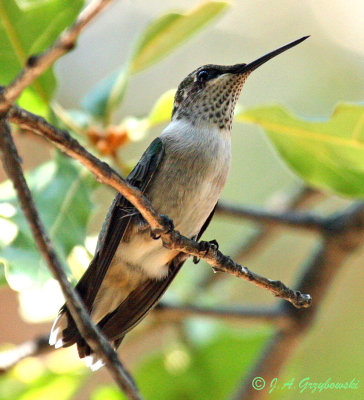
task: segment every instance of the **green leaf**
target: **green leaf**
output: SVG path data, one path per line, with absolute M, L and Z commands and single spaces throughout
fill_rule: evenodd
M 104 385 L 99 387 L 91 394 L 91 400 L 121 400 L 126 399 L 125 395 L 116 387 Z
M 6 284 L 6 280 L 4 267 L 1 264 L 0 266 L 0 287 Z
M 149 123 L 151 127 L 167 122 L 171 119 L 171 114 L 172 114 L 174 98 L 176 90 L 175 89 L 171 89 L 166 92 L 158 99 L 150 113 L 148 117 Z
M 45 0 L 41 1 L 21 0 L 0 0 L 0 81 L 3 86 L 12 81 L 24 66 L 29 56 L 39 53 L 52 44 L 52 43 L 66 27 L 72 23 L 82 7 L 84 0 L 75 0 L 66 4 L 63 0 Z M 19 100 L 19 104 L 33 112 L 45 115 L 47 105 L 54 91 L 56 82 L 53 72 L 50 68 L 44 73 L 28 88 L 24 92 Z
M 200 343 L 195 343 L 189 347 L 177 345 L 165 352 L 150 356 L 138 366 L 135 375 L 144 399 L 166 399 L 203 400 L 220 400 L 228 398 L 243 375 L 256 358 L 270 334 L 267 330 L 246 332 L 242 334 L 230 329 L 220 329 L 220 333 L 211 340 Z M 114 386 L 103 386 L 96 389 L 90 400 L 116 399 L 125 399 L 124 395 Z
M 364 197 L 364 105 L 340 104 L 335 109 L 330 119 L 323 121 L 304 120 L 290 114 L 280 106 L 268 106 L 240 112 L 236 117 L 236 121 L 254 123 L 260 125 L 266 132 L 280 155 L 291 168 L 307 182 L 322 189 L 327 189 L 342 195 L 354 197 Z
M 167 55 L 175 48 L 179 46 L 209 22 L 219 15 L 222 11 L 226 9 L 229 4 L 226 2 L 207 2 L 199 5 L 186 13 L 171 13 L 164 15 L 149 25 L 137 43 L 131 63 L 131 69 L 132 73 L 138 72 L 148 67 Z
M 96 117 L 105 117 L 107 119 L 112 109 L 113 109 L 122 102 L 126 90 L 129 77 L 129 69 L 125 65 L 121 70 L 113 73 L 109 76 L 105 78 L 92 88 L 90 92 L 88 92 L 82 101 L 82 107 Z
M 85 379 L 85 374 L 80 372 L 63 374 L 56 374 L 43 369 L 43 365 L 39 362 L 28 362 L 30 366 L 24 366 L 25 362 L 23 361 L 21 366 L 22 370 L 17 366 L 15 370 L 0 377 L 0 398 L 3 400 L 46 400 L 50 399 L 65 400 L 72 399 L 77 391 L 83 383 Z M 28 371 L 28 368 L 31 368 L 35 364 L 33 370 Z M 32 375 L 35 375 L 33 379 Z
M 218 400 L 226 399 L 233 390 L 235 385 L 256 357 L 269 335 L 267 331 L 245 333 L 244 335 L 225 329 L 225 332 L 221 333 L 211 341 L 193 345 L 190 349 L 183 346 L 173 348 L 164 354 L 158 354 L 151 357 L 140 366 L 135 374 L 143 396 L 147 399 L 175 399 L 196 400 L 196 392 L 199 400 L 207 400 L 211 399 Z
M 27 389 L 24 393 L 17 398 L 17 400 L 47 400 L 51 398 L 55 398 L 58 400 L 70 400 L 74 395 L 79 387 L 81 382 L 78 376 L 69 375 L 61 376 L 63 375 L 55 376 L 50 375 L 47 379 L 43 380 L 42 384 L 34 385 L 36 387 L 31 387 Z
M 111 111 L 119 105 L 124 97 L 130 75 L 140 71 L 150 66 L 160 60 L 191 37 L 199 30 L 215 18 L 226 9 L 229 3 L 221 1 L 204 3 L 186 13 L 169 13 L 162 16 L 148 25 L 137 42 L 131 58 L 120 70 L 113 73 L 108 77 L 99 82 L 84 98 L 82 102 L 83 107 L 97 117 L 103 118 L 107 121 L 109 119 Z
M 86 227 L 92 211 L 92 204 L 89 196 L 97 184 L 89 172 L 67 157 L 58 154 L 55 159 L 33 170 L 27 174 L 27 180 L 43 222 L 58 254 L 66 266 L 65 260 L 75 245 L 83 244 L 86 236 Z M 6 219 L 16 225 L 18 230 L 9 243 L 0 242 L 0 260 L 5 264 L 7 282 L 16 290 L 21 290 L 34 285 L 40 285 L 50 278 L 50 274 L 41 257 L 34 243 L 33 238 L 8 181 L 0 185 L 0 205 L 3 203 L 13 205 L 16 213 Z

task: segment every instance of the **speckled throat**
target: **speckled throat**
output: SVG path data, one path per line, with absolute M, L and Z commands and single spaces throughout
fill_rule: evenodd
M 221 130 L 231 130 L 232 120 L 235 106 L 243 85 L 250 73 L 274 57 L 295 46 L 308 38 L 308 36 L 304 36 L 273 51 L 247 64 L 243 63 L 229 66 L 225 66 L 209 64 L 201 67 L 192 72 L 182 81 L 177 90 L 175 98 L 172 119 L 188 119 L 193 125 L 200 124 L 210 124 L 216 126 Z
M 196 124 L 203 122 L 208 122 L 215 125 L 220 129 L 231 130 L 231 126 L 234 113 L 235 106 L 241 92 L 244 83 L 249 74 L 233 74 L 227 73 L 218 77 L 212 81 L 204 82 L 185 82 L 185 86 L 181 84 L 176 95 L 173 113 L 173 119 L 180 119 L 185 118 Z

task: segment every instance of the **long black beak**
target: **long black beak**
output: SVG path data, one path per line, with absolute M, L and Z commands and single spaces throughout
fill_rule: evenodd
M 248 64 L 239 64 L 235 66 L 233 66 L 231 71 L 228 72 L 236 74 L 251 72 L 269 60 L 289 49 L 297 45 L 308 38 L 310 36 L 305 36 L 301 38 L 285 45 L 267 54 Z

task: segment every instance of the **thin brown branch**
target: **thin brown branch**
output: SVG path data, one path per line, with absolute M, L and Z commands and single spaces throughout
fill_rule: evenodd
M 194 317 L 204 317 L 221 319 L 225 321 L 248 321 L 268 323 L 281 328 L 286 327 L 289 322 L 289 317 L 276 307 L 245 307 L 239 306 L 235 307 L 207 306 L 201 306 L 189 304 L 173 304 L 169 302 L 161 301 L 154 310 L 157 320 L 163 322 L 183 321 L 185 318 Z M 5 351 L 0 353 L 0 375 L 5 373 L 19 362 L 25 358 L 33 356 L 38 356 L 55 350 L 54 346 L 49 346 L 49 335 L 42 335 Z
M 261 276 L 253 272 L 232 260 L 231 258 L 225 255 L 218 250 L 211 248 L 207 251 L 201 250 L 198 243 L 183 236 L 176 230 L 166 234 L 162 234 L 163 243 L 165 247 L 189 254 L 207 262 L 214 270 L 229 273 L 237 277 L 248 281 L 261 288 L 268 290 L 276 296 L 288 301 L 298 308 L 305 308 L 310 306 L 312 301 L 311 296 L 291 289 L 287 287 L 280 281 L 274 281 Z
M 278 225 L 313 231 L 321 231 L 324 227 L 326 219 L 318 215 L 306 212 L 300 212 L 288 210 L 282 211 L 276 211 L 253 207 L 249 207 L 233 204 L 226 201 L 219 201 L 216 212 L 224 217 L 231 217 L 235 219 L 241 219 L 259 223 L 270 226 L 274 226 Z
M 287 316 L 282 313 L 282 311 L 277 308 L 267 307 L 245 307 L 239 306 L 233 307 L 211 306 L 201 306 L 189 304 L 174 304 L 162 301 L 157 306 L 154 310 L 159 318 L 161 317 L 169 320 L 167 321 L 186 319 L 184 318 L 201 316 L 205 317 L 222 319 L 228 321 L 247 321 L 266 322 L 281 327 L 286 325 L 287 320 Z
M 37 246 L 52 273 L 58 281 L 60 285 L 67 302 L 68 307 L 80 333 L 90 346 L 103 360 L 118 386 L 127 394 L 128 398 L 133 400 L 140 399 L 138 392 L 128 373 L 120 362 L 115 352 L 112 348 L 109 342 L 93 324 L 80 298 L 68 280 L 60 262 L 52 246 L 49 238 L 40 219 L 29 189 L 24 177 L 16 147 L 12 139 L 9 125 L 3 117 L 0 121 L 0 152 L 4 168 L 12 182 L 16 191 L 23 211 L 29 224 Z
M 323 193 L 308 187 L 302 187 L 304 188 L 293 189 L 276 194 L 272 198 L 268 203 L 268 209 L 274 212 L 284 212 L 309 206 L 324 196 Z M 246 261 L 248 258 L 257 253 L 268 245 L 280 230 L 283 226 L 276 224 L 265 224 L 260 227 L 241 247 L 234 256 L 238 261 L 242 260 Z
M 61 34 L 57 41 L 49 48 L 41 54 L 32 56 L 28 59 L 27 63 L 19 74 L 0 94 L 0 112 L 5 113 L 21 94 L 23 90 L 27 87 L 47 69 L 59 58 L 74 48 L 77 39 L 79 35 L 84 29 L 112 0 L 94 0 L 81 12 L 75 23 Z
M 291 210 L 305 208 L 310 208 L 317 202 L 318 198 L 324 197 L 324 194 L 317 189 L 312 188 L 307 186 L 299 185 L 292 187 L 288 190 L 280 191 L 272 195 L 268 201 L 267 205 L 269 209 L 282 212 L 286 210 Z
M 287 190 L 276 193 L 268 200 L 267 205 L 268 212 L 274 214 L 284 214 L 284 212 L 311 206 L 312 205 L 324 196 L 324 194 L 315 189 L 308 187 L 296 186 Z M 239 262 L 245 262 L 251 257 L 266 247 L 272 242 L 277 235 L 285 226 L 285 225 L 277 223 L 259 223 L 259 225 L 255 232 L 248 237 L 248 239 L 244 239 L 244 243 L 237 250 L 233 258 Z M 226 277 L 223 273 L 216 276 L 209 274 L 199 283 L 199 288 L 204 288 Z
M 290 318 L 290 323 L 286 328 L 279 330 L 267 345 L 261 357 L 248 375 L 243 380 L 235 395 L 233 400 L 261 400 L 267 397 L 267 389 L 259 391 L 252 388 L 252 380 L 258 376 L 264 378 L 268 387 L 273 378 L 278 377 L 281 370 L 307 330 L 311 325 L 334 278 L 349 256 L 364 243 L 364 203 L 355 203 L 345 211 L 329 218 L 327 222 L 322 242 L 314 252 L 303 268 L 303 274 L 297 286 L 301 291 L 309 291 L 315 299 L 314 305 L 303 313 L 302 310 L 296 309 L 285 302 L 280 303 L 280 308 L 285 315 Z
M 4 351 L 0 353 L 0 375 L 4 374 L 22 360 L 28 357 L 41 355 L 48 352 L 52 350 L 52 347 L 48 344 L 49 335 L 43 335 L 32 340 L 28 341 L 8 350 Z
M 169 232 L 170 227 L 162 217 L 153 208 L 148 200 L 143 196 L 141 192 L 131 186 L 110 167 L 96 158 L 78 143 L 76 139 L 72 138 L 68 132 L 55 128 L 44 119 L 28 112 L 18 107 L 13 107 L 9 115 L 10 120 L 15 123 L 47 138 L 68 155 L 77 159 L 91 171 L 95 174 L 99 181 L 112 186 L 122 194 L 138 209 L 154 231 L 160 234 L 165 247 L 179 251 L 204 260 L 216 270 L 229 273 L 251 282 L 255 285 L 270 291 L 276 296 L 286 299 L 297 307 L 308 307 L 311 303 L 311 296 L 289 289 L 279 281 L 273 281 L 252 272 L 232 260 L 218 251 L 211 249 L 207 252 L 200 249 L 199 243 L 182 236 L 176 231 Z

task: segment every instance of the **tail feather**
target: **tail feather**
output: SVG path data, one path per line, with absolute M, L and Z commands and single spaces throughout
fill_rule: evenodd
M 63 347 L 69 347 L 76 343 L 78 352 L 80 359 L 84 358 L 86 365 L 95 371 L 102 367 L 104 363 L 92 350 L 79 333 L 75 324 L 66 307 L 64 306 L 61 310 L 52 327 L 49 340 L 49 344 L 57 349 Z M 116 351 L 122 341 L 123 337 L 111 342 Z
M 88 366 L 92 371 L 96 371 L 105 365 L 103 360 L 97 355 L 93 352 L 86 342 L 82 342 L 84 343 L 80 346 L 77 342 L 78 351 L 80 358 L 84 358 L 85 360 L 86 366 Z M 112 344 L 115 350 L 117 350 L 124 337 L 123 335 L 123 337 L 118 339 L 118 340 L 113 341 Z M 80 355 L 80 351 L 82 351 L 82 356 Z
M 161 280 L 148 279 L 141 283 L 125 297 L 124 291 L 119 289 L 109 289 L 104 293 L 100 293 L 101 300 L 94 302 L 94 309 L 90 308 L 92 318 L 110 341 L 116 350 L 119 346 L 123 339 L 125 334 L 141 321 L 146 315 L 157 303 L 174 278 L 186 259 L 186 255 L 177 255 L 169 266 L 169 274 Z M 95 370 L 103 366 L 103 362 L 94 354 L 92 350 L 80 334 L 74 321 L 65 304 L 61 309 L 59 314 L 52 327 L 49 343 L 57 348 L 70 346 L 76 343 L 78 352 L 80 358 L 85 358 L 86 363 L 91 369 Z
M 92 371 L 96 371 L 101 368 L 104 364 L 103 360 L 99 358 L 96 354 L 93 353 L 85 357 L 85 362 L 86 366 L 90 368 Z
M 57 349 L 63 347 L 68 347 L 74 344 L 79 342 L 82 338 L 73 320 L 73 319 L 68 311 L 66 306 L 63 306 L 60 311 L 58 316 L 54 322 L 52 327 L 49 340 L 49 344 Z
M 49 340 L 49 344 L 57 349 L 61 347 L 66 347 L 67 343 L 65 339 L 64 332 L 67 328 L 69 324 L 67 313 L 64 311 L 62 309 L 52 326 Z

